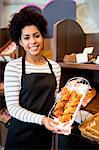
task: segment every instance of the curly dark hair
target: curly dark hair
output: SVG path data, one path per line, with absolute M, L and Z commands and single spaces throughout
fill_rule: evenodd
M 14 14 L 12 19 L 9 24 L 9 33 L 11 37 L 12 41 L 14 41 L 17 45 L 19 44 L 19 40 L 21 37 L 21 32 L 22 30 L 25 26 L 34 25 L 37 27 L 43 37 L 46 37 L 47 33 L 47 22 L 41 13 L 38 13 L 34 10 L 28 7 L 24 7 L 24 8 L 20 10 L 20 12 Z

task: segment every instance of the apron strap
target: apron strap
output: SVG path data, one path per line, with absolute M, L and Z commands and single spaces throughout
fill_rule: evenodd
M 25 74 L 25 54 L 22 58 L 22 71 L 21 84 L 23 79 L 23 74 Z M 48 60 L 45 56 L 43 56 L 48 63 L 49 67 L 51 71 L 54 76 L 56 84 L 57 87 L 57 85 L 56 78 L 52 68 L 52 66 Z
M 52 66 L 46 57 L 43 56 L 48 63 L 50 69 L 55 79 L 55 83 L 57 87 L 57 83 L 55 75 L 53 71 Z
M 21 83 L 22 85 L 23 77 L 24 73 L 25 75 L 25 54 L 22 58 L 22 72 Z
M 52 66 L 46 57 L 43 56 L 48 63 L 50 69 L 53 74 L 54 74 L 52 67 Z
M 22 58 L 22 74 L 26 73 L 25 72 L 25 54 Z
M 22 58 L 22 74 L 25 74 L 25 54 Z

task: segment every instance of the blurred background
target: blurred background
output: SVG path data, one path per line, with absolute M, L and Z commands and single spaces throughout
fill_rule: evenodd
M 99 10 L 99 0 L 76 0 L 76 18 L 77 22 L 81 25 L 85 33 L 95 33 L 99 32 L 99 16 L 98 18 Z
M 74 0 L 76 3 L 76 20 L 81 26 L 85 32 L 86 33 L 94 33 L 99 32 L 99 16 L 98 18 L 99 10 L 99 0 Z M 31 4 L 36 5 L 42 9 L 50 2 L 54 0 L 35 0 L 37 1 L 29 0 L 0 0 L 0 28 L 4 28 L 7 27 L 9 21 L 11 16 L 14 12 L 16 12 L 21 8 L 27 5 Z M 70 0 L 63 0 L 66 1 L 72 1 Z M 61 0 L 56 0 L 59 1 Z

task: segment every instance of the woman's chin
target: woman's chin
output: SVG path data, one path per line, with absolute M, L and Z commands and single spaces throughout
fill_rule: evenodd
M 32 54 L 30 55 L 34 56 L 38 56 L 40 53 L 41 52 L 35 51 L 30 53 Z

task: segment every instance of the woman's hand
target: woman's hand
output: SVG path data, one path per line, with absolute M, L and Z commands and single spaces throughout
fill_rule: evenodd
M 69 127 L 65 130 L 60 130 L 56 128 L 56 127 L 51 124 L 53 124 L 53 120 L 52 119 L 47 117 L 43 117 L 42 120 L 42 125 L 44 125 L 46 129 L 47 129 L 53 132 L 53 133 L 60 134 L 68 135 L 71 134 L 71 126 L 67 126 Z

